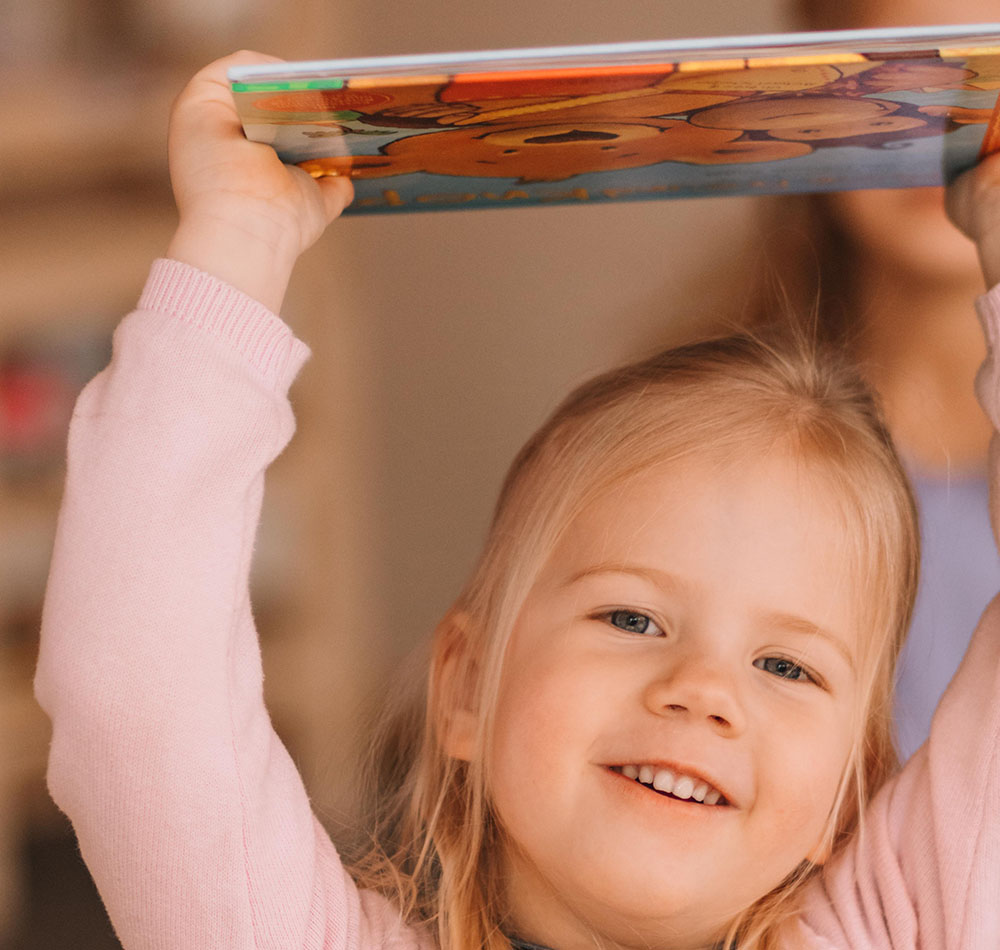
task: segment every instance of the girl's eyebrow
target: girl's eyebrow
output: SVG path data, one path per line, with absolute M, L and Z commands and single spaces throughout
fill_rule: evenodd
M 781 612 L 762 614 L 762 623 L 769 628 L 777 627 L 787 632 L 802 634 L 811 637 L 817 636 L 829 642 L 844 658 L 852 672 L 856 669 L 853 655 L 843 638 L 832 632 L 827 630 L 812 622 L 798 616 Z
M 628 574 L 636 576 L 666 591 L 689 591 L 694 589 L 696 585 L 689 581 L 665 571 L 654 568 L 615 562 L 609 562 L 591 566 L 574 573 L 569 579 L 559 585 L 563 589 L 591 576 L 608 573 Z

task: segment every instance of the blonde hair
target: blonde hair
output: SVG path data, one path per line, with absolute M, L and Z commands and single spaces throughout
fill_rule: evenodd
M 351 866 L 360 886 L 379 890 L 397 904 L 405 919 L 434 928 L 442 950 L 508 949 L 498 862 L 504 841 L 502 827 L 491 805 L 487 770 L 495 704 L 508 641 L 523 602 L 563 532 L 598 497 L 654 465 L 693 454 L 724 460 L 780 448 L 826 483 L 840 502 L 845 536 L 854 540 L 866 622 L 858 668 L 866 672 L 854 743 L 827 826 L 824 847 L 833 852 L 857 831 L 863 806 L 896 767 L 891 718 L 893 667 L 908 625 L 917 582 L 919 543 L 913 497 L 872 395 L 857 372 L 837 353 L 823 349 L 806 333 L 787 327 L 780 331 L 760 331 L 687 344 L 599 376 L 573 392 L 520 451 L 506 477 L 482 554 L 468 583 L 438 629 L 426 692 L 394 712 L 376 753 L 378 767 L 368 793 L 373 807 L 371 833 Z M 816 869 L 805 860 L 778 888 L 758 900 L 734 921 L 721 946 L 764 949 L 775 946 L 780 926 L 795 913 L 795 894 Z M 478 753 L 468 763 L 449 756 L 444 748 L 449 716 L 456 707 L 478 711 Z

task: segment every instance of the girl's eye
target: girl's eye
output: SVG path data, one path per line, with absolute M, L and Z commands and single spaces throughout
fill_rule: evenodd
M 626 632 L 654 636 L 660 636 L 663 632 L 650 617 L 636 611 L 625 609 L 617 609 L 601 616 L 614 626 Z
M 795 681 L 813 681 L 813 677 L 802 667 L 785 658 L 771 656 L 757 659 L 752 663 L 755 667 L 782 678 Z

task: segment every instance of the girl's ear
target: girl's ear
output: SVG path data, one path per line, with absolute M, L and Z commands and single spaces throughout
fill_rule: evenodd
M 476 697 L 479 666 L 474 653 L 471 620 L 465 612 L 453 609 L 445 615 L 435 631 L 432 666 L 431 692 L 435 699 L 435 719 L 444 752 L 451 757 L 469 762 L 475 757 L 478 720 Z

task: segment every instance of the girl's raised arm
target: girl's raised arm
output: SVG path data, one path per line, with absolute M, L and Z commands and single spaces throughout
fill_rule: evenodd
M 846 950 L 995 950 L 1000 944 L 1000 603 L 999 596 L 985 610 L 960 669 L 939 703 L 929 738 L 894 779 L 880 790 L 866 811 L 864 829 L 812 884 L 803 920 L 808 935 L 807 944 Z M 955 223 L 976 242 L 989 291 L 977 303 L 989 352 L 976 380 L 977 397 L 995 427 L 990 449 L 991 518 L 995 537 L 1000 545 L 1000 180 L 1000 154 L 989 159 L 951 185 L 948 195 L 949 210 Z
M 396 921 L 377 898 L 358 894 L 314 816 L 295 767 L 272 729 L 263 701 L 260 658 L 248 595 L 248 576 L 267 466 L 288 441 L 295 426 L 285 392 L 309 352 L 275 314 L 297 254 L 314 241 L 351 196 L 349 182 L 315 182 L 300 170 L 285 168 L 269 148 L 243 140 L 224 78 L 228 64 L 262 57 L 240 53 L 201 72 L 178 99 L 171 123 L 171 170 L 181 218 L 169 261 L 156 262 L 138 308 L 116 329 L 112 362 L 81 394 L 71 425 L 67 483 L 46 599 L 36 693 L 54 722 L 48 780 L 54 799 L 73 821 L 81 848 L 125 949 L 200 950 L 211 948 L 373 947 L 383 944 Z

